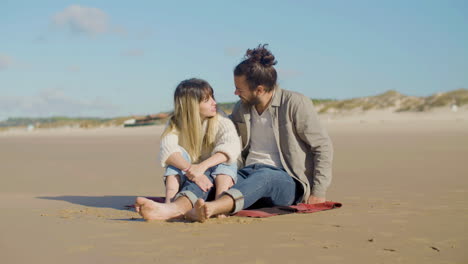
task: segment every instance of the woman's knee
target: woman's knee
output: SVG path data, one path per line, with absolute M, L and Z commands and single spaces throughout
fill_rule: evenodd
M 238 182 L 237 181 L 237 164 L 233 163 L 234 164 L 228 164 L 222 163 L 213 167 L 213 169 L 211 173 L 211 175 L 215 180 L 217 177 L 217 175 L 226 175 L 231 177 L 234 183 Z

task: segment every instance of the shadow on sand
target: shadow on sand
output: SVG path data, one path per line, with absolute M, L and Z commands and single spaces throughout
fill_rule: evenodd
M 131 208 L 129 206 L 133 205 L 137 196 L 62 196 L 50 197 L 45 196 L 36 198 L 43 199 L 52 200 L 65 201 L 70 203 L 75 204 L 91 207 L 102 208 L 109 208 L 121 210 L 127 210 Z

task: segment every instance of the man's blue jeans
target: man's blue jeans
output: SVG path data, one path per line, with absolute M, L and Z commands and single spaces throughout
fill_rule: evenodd
M 286 171 L 269 165 L 259 164 L 252 164 L 238 171 L 238 181 L 232 188 L 225 192 L 233 198 L 235 202 L 235 206 L 232 213 L 235 213 L 245 208 L 249 207 L 259 200 L 265 201 L 267 206 L 288 206 L 296 202 L 296 182 Z

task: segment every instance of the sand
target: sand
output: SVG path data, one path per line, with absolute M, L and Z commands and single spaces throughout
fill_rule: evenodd
M 135 196 L 163 195 L 162 170 L 157 163 L 161 127 L 115 128 L 88 130 L 21 131 L 0 133 L 0 263 L 184 263 L 316 263 L 468 263 L 468 164 L 468 121 L 464 117 L 450 118 L 374 118 L 353 116 L 346 118 L 324 118 L 323 122 L 332 137 L 335 149 L 334 178 L 327 199 L 344 203 L 341 209 L 303 215 L 294 214 L 261 219 L 231 217 L 223 220 L 213 219 L 204 224 L 190 223 L 144 222 L 135 212 L 124 209 L 124 205 L 133 203 Z

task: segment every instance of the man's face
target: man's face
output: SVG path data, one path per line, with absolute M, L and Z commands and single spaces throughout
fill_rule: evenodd
M 235 91 L 235 95 L 236 95 L 245 103 L 252 105 L 258 104 L 258 98 L 256 92 L 249 89 L 249 86 L 246 80 L 246 77 L 242 75 L 243 76 L 234 76 L 235 87 L 236 87 Z

